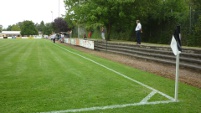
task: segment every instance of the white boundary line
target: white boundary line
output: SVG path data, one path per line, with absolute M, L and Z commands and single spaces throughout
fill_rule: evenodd
M 170 101 L 159 101 L 151 102 L 141 103 L 143 102 L 135 103 L 128 104 L 114 105 L 107 106 L 93 107 L 87 108 L 73 109 L 63 110 L 57 111 L 43 112 L 39 112 L 42 113 L 62 113 L 77 112 L 92 111 L 99 110 L 114 109 L 118 108 L 122 108 L 134 106 L 148 105 L 152 105 L 161 104 L 173 103 L 175 101 L 168 100 Z
M 131 106 L 149 105 L 162 104 L 170 103 L 173 102 L 177 102 L 173 99 L 175 98 L 170 97 L 170 96 L 147 85 L 142 83 L 127 76 L 108 67 L 95 61 L 91 59 L 74 52 L 71 51 L 56 44 L 54 44 L 58 47 L 67 51 L 68 51 L 68 52 L 81 57 L 98 65 L 115 73 L 127 79 L 132 81 L 149 89 L 153 91 L 143 99 L 142 98 L 141 102 L 137 103 L 126 104 L 112 105 L 106 106 L 92 107 L 86 108 L 74 109 L 62 110 L 58 111 L 42 112 L 39 113 L 62 113 L 75 112 L 92 111 L 99 110 L 112 109 L 119 108 L 123 108 Z M 159 93 L 160 94 L 170 100 L 167 101 L 162 101 L 148 102 L 149 99 L 157 93 Z

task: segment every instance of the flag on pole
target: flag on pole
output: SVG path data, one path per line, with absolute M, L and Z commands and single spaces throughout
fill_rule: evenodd
M 172 40 L 170 45 L 173 52 L 175 56 L 178 54 L 180 54 L 182 50 L 181 45 L 181 37 L 180 30 L 180 26 L 177 26 L 172 37 Z
M 179 56 L 181 55 L 179 55 L 181 52 L 182 51 L 181 46 L 181 37 L 180 30 L 180 26 L 177 26 L 172 37 L 172 40 L 170 45 L 173 52 L 176 57 L 176 69 L 175 84 L 175 101 L 178 101 L 178 88 L 179 74 Z

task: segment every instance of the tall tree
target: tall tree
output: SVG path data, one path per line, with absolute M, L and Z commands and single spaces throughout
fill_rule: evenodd
M 11 31 L 12 27 L 12 25 L 9 25 L 6 30 L 9 31 Z
M 22 23 L 21 30 L 21 35 L 38 35 L 38 32 L 33 22 L 31 21 L 25 20 L 27 21 L 23 21 Z
M 46 23 L 44 29 L 43 30 L 43 34 L 48 35 L 52 34 L 53 29 L 52 24 L 53 23 Z
M 67 32 L 69 29 L 67 23 L 64 19 L 59 17 L 60 18 L 56 18 L 53 23 L 53 28 L 56 33 L 61 32 Z
M 44 21 L 41 21 L 40 24 L 35 24 L 36 27 L 38 31 L 42 32 L 42 34 L 45 27 L 45 25 Z
M 116 28 L 117 31 L 121 31 L 133 26 L 132 21 L 136 22 L 134 21 L 137 19 L 146 17 L 148 13 L 150 4 L 154 2 L 153 1 L 141 0 L 142 1 L 132 0 L 109 0 L 105 1 L 101 0 L 75 0 L 71 1 L 66 1 L 66 7 L 68 11 L 66 16 L 67 20 L 72 21 L 74 21 L 74 24 L 84 24 L 87 28 L 94 27 L 106 26 L 107 28 L 107 37 L 108 41 L 110 39 L 110 35 L 112 28 Z

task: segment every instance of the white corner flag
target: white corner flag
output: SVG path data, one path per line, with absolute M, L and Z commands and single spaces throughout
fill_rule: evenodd
M 176 56 L 176 55 L 181 53 L 181 37 L 180 30 L 180 26 L 177 26 L 176 31 L 175 29 L 174 33 L 172 37 L 172 40 L 170 45 L 173 52 L 175 56 Z
M 182 49 L 181 48 L 181 37 L 180 30 L 180 26 L 177 26 L 174 32 L 174 35 L 172 36 L 172 40 L 170 45 L 173 52 L 176 57 L 176 69 L 175 84 L 175 101 L 178 101 L 178 88 L 179 74 L 179 54 L 180 54 Z

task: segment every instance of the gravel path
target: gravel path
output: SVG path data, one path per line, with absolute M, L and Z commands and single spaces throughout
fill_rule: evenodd
M 76 46 L 71 46 L 73 45 L 64 44 L 71 47 L 84 52 L 89 52 L 87 53 L 91 54 L 104 58 L 117 62 L 130 66 L 134 68 L 135 68 L 152 73 L 156 74 L 157 75 L 172 79 L 175 79 L 175 65 L 171 65 L 159 63 L 157 62 L 149 61 L 141 59 L 138 59 L 131 57 L 123 55 L 108 53 L 109 52 L 104 52 L 91 50 Z M 196 71 L 183 68 L 180 68 L 180 72 L 179 81 L 193 86 L 197 87 L 201 89 L 201 72 L 198 72 Z

